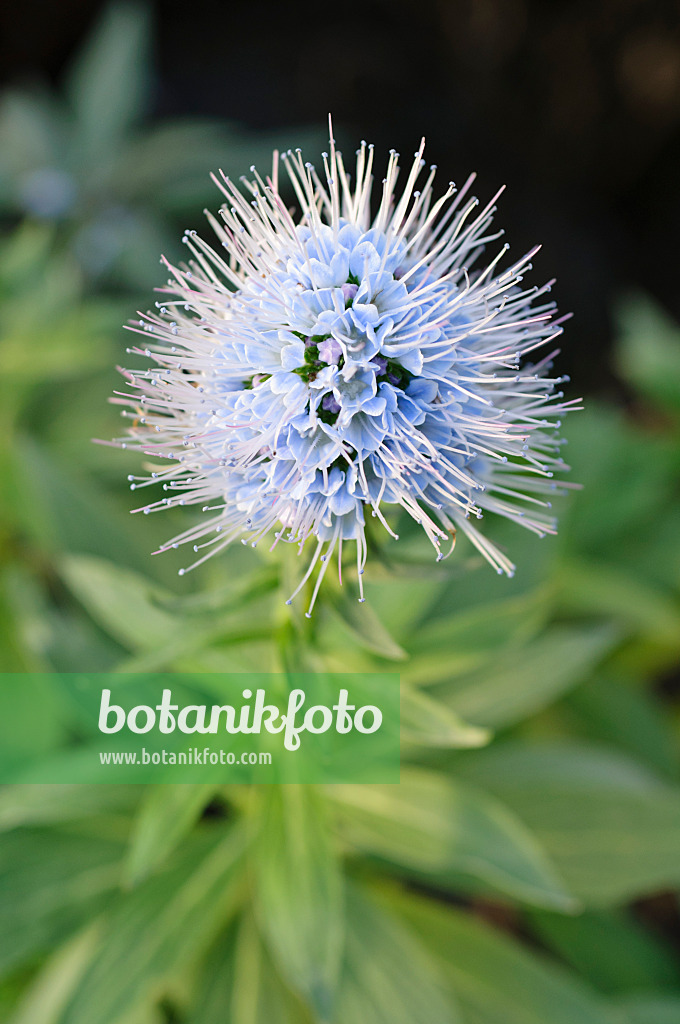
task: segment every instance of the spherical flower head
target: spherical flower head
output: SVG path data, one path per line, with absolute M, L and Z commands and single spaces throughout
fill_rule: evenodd
M 226 198 L 219 221 L 208 215 L 223 251 L 215 250 L 190 230 L 183 239 L 192 256 L 184 266 L 167 266 L 171 276 L 156 309 L 131 326 L 148 337 L 146 347 L 133 349 L 154 361 L 149 370 L 125 371 L 131 390 L 118 399 L 134 422 L 122 444 L 163 460 L 145 477 L 131 477 L 133 489 L 160 483 L 166 495 L 142 508 L 145 513 L 179 505 L 198 505 L 203 513 L 196 524 L 161 549 L 188 544 L 198 554 L 190 569 L 234 542 L 313 545 L 313 552 L 296 593 L 317 572 L 308 615 L 334 553 L 341 573 L 343 545 L 355 544 L 360 587 L 366 556 L 366 519 L 374 516 L 393 537 L 390 511 L 401 507 L 421 525 L 441 560 L 461 530 L 499 573 L 513 574 L 513 563 L 474 525 L 488 512 L 503 516 L 541 535 L 556 532 L 549 510 L 554 474 L 567 468 L 558 456 L 560 416 L 575 405 L 554 389 L 561 379 L 548 376 L 555 351 L 528 365 L 523 358 L 552 343 L 562 329 L 544 287 L 522 285 L 536 249 L 501 269 L 507 247 L 491 226 L 497 195 L 483 208 L 470 193 L 473 176 L 458 190 L 452 182 L 438 199 L 433 189 L 435 167 L 426 168 L 421 143 L 402 190 L 397 191 L 398 153 L 391 151 L 376 213 L 372 213 L 373 147 L 362 141 L 351 177 L 332 139 L 320 173 L 297 151 L 274 157 L 272 177 L 244 179 L 245 194 L 226 177 L 214 179 Z M 296 193 L 299 211 L 296 219 L 279 195 L 278 179 L 281 162 Z

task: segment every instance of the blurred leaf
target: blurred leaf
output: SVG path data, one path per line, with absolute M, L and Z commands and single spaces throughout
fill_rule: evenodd
M 182 612 L 183 602 L 144 576 L 110 562 L 82 555 L 63 556 L 59 564 L 64 580 L 92 617 L 106 632 L 135 654 L 115 667 L 118 672 L 150 672 L 178 666 L 181 658 L 184 669 L 192 667 L 191 655 L 215 640 L 225 644 L 237 644 L 248 640 L 268 638 L 271 632 L 268 620 L 272 590 L 266 578 L 256 576 L 233 588 L 231 601 L 212 613 L 201 612 L 200 601 L 190 614 Z M 200 666 L 205 671 L 225 669 Z
M 59 159 L 60 127 L 56 106 L 51 97 L 12 89 L 4 91 L 0 99 L 0 138 L 4 139 L 0 150 L 0 181 L 3 187 L 0 193 L 0 203 L 12 206 L 20 197 L 13 178 L 39 168 L 49 166 Z
M 210 944 L 233 910 L 237 894 L 238 866 L 243 847 L 242 836 L 232 831 L 206 843 L 194 843 L 186 848 L 178 865 L 170 871 L 152 878 L 119 901 L 109 921 L 100 948 L 59 1020 L 59 1024 L 110 1024 L 142 1002 L 176 971 L 199 956 Z
M 252 918 L 246 916 L 237 927 L 232 927 L 211 951 L 204 965 L 191 1018 L 191 1024 L 236 1024 L 311 1024 L 312 1019 L 302 1006 L 282 984 L 257 934 Z
M 357 889 L 349 892 L 347 945 L 344 970 L 339 988 L 337 1011 L 333 1019 L 338 1024 L 453 1024 L 461 1019 L 454 1010 L 452 997 L 445 997 L 443 983 L 429 957 L 416 937 L 401 925 L 399 921 Z
M 456 994 L 466 1024 L 623 1024 L 623 1018 L 609 1008 L 605 1002 L 574 976 L 531 954 L 516 942 L 476 921 L 468 914 L 421 899 L 400 895 L 392 897 L 392 904 L 417 933 Z
M 458 763 L 458 771 L 475 783 L 488 789 L 511 807 L 539 839 L 574 893 L 595 906 L 607 906 L 668 886 L 675 886 L 680 880 L 680 793 L 631 759 L 610 750 L 583 743 L 560 743 L 531 746 L 509 743 L 483 751 L 467 753 Z
M 616 315 L 620 336 L 616 351 L 619 372 L 636 391 L 640 391 L 654 402 L 676 409 L 680 409 L 680 330 L 676 322 L 666 315 L 661 308 L 645 295 L 633 294 L 619 301 Z
M 369 551 L 365 583 L 366 604 L 387 627 L 394 636 L 398 635 L 411 644 L 419 635 L 423 613 L 431 597 L 433 586 L 441 585 L 441 576 L 435 581 L 431 580 L 405 579 L 395 571 L 386 571 L 380 576 L 380 564 Z M 436 571 L 442 567 L 433 559 L 433 566 Z M 395 544 L 401 554 L 401 540 Z M 380 550 L 375 554 L 379 558 Z
M 443 618 L 428 616 L 422 621 L 422 609 L 415 609 L 421 621 L 410 632 L 407 644 L 411 658 L 401 671 L 402 679 L 418 685 L 430 685 L 446 681 L 481 668 L 498 656 L 499 652 L 525 642 L 537 633 L 547 618 L 553 601 L 552 595 L 541 588 L 529 594 L 517 596 L 501 601 L 494 601 L 458 611 Z
M 54 240 L 54 230 L 50 225 L 31 221 L 24 221 L 12 232 L 2 236 L 0 240 L 0 285 L 4 302 L 19 295 L 26 295 L 34 284 L 36 268 L 43 270 L 48 261 Z M 7 100 L 6 95 L 3 100 L 3 111 Z M 3 319 L 8 315 L 5 306 Z
M 333 786 L 328 791 L 329 798 L 338 805 L 340 826 L 343 837 L 360 850 L 385 859 L 412 872 L 432 878 L 442 885 L 455 873 L 471 876 L 514 898 L 541 906 L 571 910 L 575 904 L 533 836 L 510 811 L 483 793 L 442 775 L 415 768 L 403 768 L 400 785 Z
M 622 912 L 589 912 L 573 917 L 537 911 L 531 913 L 530 921 L 534 931 L 545 944 L 561 956 L 595 987 L 607 993 L 622 993 L 649 989 L 671 987 L 680 985 L 680 965 L 669 949 L 657 938 L 637 924 L 632 917 Z
M 54 636 L 51 626 L 55 614 L 54 607 L 37 574 L 21 563 L 17 558 L 12 558 L 0 575 L 0 605 L 4 605 L 5 616 L 0 615 L 0 621 L 5 620 L 0 627 L 0 668 L 4 671 L 11 671 L 11 658 L 17 658 L 16 669 L 20 671 L 46 671 L 51 667 L 46 653 Z
M 3 928 L 0 934 L 0 971 L 5 974 L 12 965 L 22 962 L 30 955 L 41 952 L 65 938 L 106 905 L 118 881 L 122 848 L 118 843 L 52 829 L 22 829 L 0 836 L 0 900 L 3 910 Z
M 293 145 L 314 154 L 322 150 L 327 142 L 325 130 L 314 127 L 265 133 L 261 131 L 252 132 L 232 122 L 193 118 L 151 125 L 144 134 L 131 139 L 126 150 L 124 165 L 119 168 L 116 185 L 122 195 L 134 201 L 142 200 L 173 212 L 191 212 L 193 217 L 207 202 L 213 209 L 219 205 L 220 195 L 209 173 L 222 170 L 235 181 L 254 165 L 264 177 L 271 172 L 273 152 L 277 148 L 281 152 Z M 284 179 L 280 184 L 285 195 L 287 184 Z M 206 239 L 211 234 L 206 224 Z
M 326 808 L 318 793 L 310 786 L 284 785 L 261 788 L 262 807 L 259 825 L 260 833 L 255 852 L 255 903 L 260 926 L 269 946 L 273 958 L 292 987 L 307 999 L 321 1020 L 328 1020 L 333 1003 L 343 945 L 344 923 L 342 880 L 328 826 Z
M 662 587 L 671 589 L 677 593 L 680 576 L 680 534 L 677 528 L 677 524 L 680 513 L 680 496 L 662 494 L 658 495 L 653 521 L 653 529 L 644 529 L 637 532 L 634 542 L 624 547 L 627 574 L 638 579 L 648 580 Z
M 159 575 L 168 574 L 170 567 L 152 560 L 149 554 L 158 543 L 158 533 L 151 524 L 141 521 L 133 521 L 128 511 L 116 506 L 113 496 L 102 491 L 89 479 L 84 479 L 73 474 L 72 467 L 65 465 L 50 451 L 28 438 L 23 437 L 15 439 L 11 477 L 4 497 L 11 506 L 12 517 L 21 531 L 29 537 L 32 543 L 52 553 L 68 552 L 90 554 L 100 559 L 109 559 L 116 564 L 153 567 Z
M 615 616 L 623 620 L 630 629 L 648 634 L 658 643 L 670 645 L 673 649 L 680 649 L 680 604 L 671 593 L 650 585 L 614 566 L 591 561 L 583 562 L 571 560 L 561 568 L 559 576 L 559 604 L 568 612 L 580 614 Z
M 400 645 L 395 641 L 373 611 L 368 603 L 358 604 L 358 588 L 346 579 L 340 592 L 328 590 L 323 603 L 323 609 L 329 608 L 336 620 L 340 621 L 350 635 L 351 640 L 368 650 L 390 660 L 403 660 L 408 656 Z
M 41 380 L 56 385 L 59 380 L 69 377 L 82 377 L 92 369 L 109 365 L 112 354 L 109 339 L 116 312 L 102 303 L 101 307 L 91 303 L 69 311 L 64 311 L 58 319 L 50 324 L 42 324 L 36 328 L 25 322 L 20 328 L 5 332 L 0 360 L 0 370 L 6 383 L 34 385 Z
M 519 635 L 523 639 L 530 634 L 531 625 L 535 632 L 552 611 L 553 599 L 550 583 L 563 543 L 563 537 L 546 537 L 538 541 L 535 534 L 500 516 L 490 516 L 485 531 L 494 544 L 509 554 L 517 565 L 517 572 L 511 580 L 490 570 L 488 563 L 465 536 L 459 537 L 451 569 L 460 564 L 464 569 L 451 581 L 445 580 L 440 588 L 433 588 L 430 604 L 421 617 L 421 628 L 426 629 L 438 622 L 441 636 L 446 632 L 446 621 L 456 623 L 459 616 L 471 615 L 476 610 L 482 615 L 483 609 L 508 604 L 508 617 L 512 618 L 510 607 L 514 599 L 519 604 L 524 597 L 527 603 L 523 622 L 519 622 Z M 459 626 L 455 624 L 455 637 L 465 643 L 464 635 L 459 637 Z M 561 516 L 568 502 L 559 498 Z M 496 632 L 489 616 L 488 628 L 491 634 Z
M 672 723 L 663 704 L 643 689 L 640 681 L 617 675 L 597 674 L 566 696 L 566 704 L 571 714 L 576 718 L 580 733 L 588 738 L 614 743 L 632 755 L 642 758 L 651 767 L 673 777 L 677 775 L 678 761 L 677 743 L 672 728 Z
M 63 718 L 64 702 L 63 695 L 48 676 L 36 676 L 31 687 L 23 685 L 23 674 L 7 677 L 0 677 L 0 761 L 5 767 L 29 757 L 49 755 L 62 744 L 67 737 L 68 728 Z
M 535 635 L 544 623 L 551 609 L 554 597 L 545 589 L 461 610 L 444 618 L 424 619 L 409 641 L 409 649 L 414 657 L 441 649 L 455 658 L 462 652 L 481 653 L 492 655 L 510 644 L 528 640 Z
M 402 684 L 400 694 L 400 723 L 402 740 L 413 744 L 426 746 L 464 748 L 483 746 L 492 736 L 487 730 L 469 725 L 451 711 L 446 706 L 408 685 Z
M 96 814 L 126 812 L 133 808 L 142 794 L 138 787 L 109 785 L 105 786 L 67 785 L 51 784 L 37 785 L 19 785 L 3 786 L 0 790 L 0 831 L 6 831 L 24 826 L 50 824 L 76 820 Z
M 7 672 L 16 672 L 37 671 L 45 667 L 27 643 L 21 619 L 21 606 L 17 607 L 17 603 L 13 601 L 8 580 L 3 579 L 4 586 L 0 586 L 0 671 Z
M 96 621 L 119 642 L 130 649 L 154 648 L 173 638 L 182 625 L 181 620 L 161 609 L 160 605 L 164 598 L 161 588 L 139 574 L 110 562 L 82 555 L 71 555 L 62 557 L 60 564 L 61 575 L 69 587 Z M 169 594 L 165 599 L 166 604 L 170 598 Z
M 480 725 L 495 728 L 513 723 L 545 707 L 567 690 L 583 681 L 619 639 L 619 631 L 608 625 L 552 626 L 529 644 L 501 654 L 495 664 L 481 672 L 458 680 L 436 691 L 438 697 L 465 719 Z
M 677 1024 L 680 1019 L 680 996 L 660 993 L 649 993 L 630 997 L 617 1003 L 621 1010 L 625 1015 L 626 1024 Z
M 185 785 L 155 785 L 147 788 L 132 829 L 129 848 L 123 864 L 122 881 L 124 885 L 133 886 L 138 884 L 171 854 L 184 837 L 188 834 L 213 796 L 216 787 L 207 785 Z
M 599 562 L 610 561 L 623 567 L 626 563 L 629 551 L 634 552 L 638 544 L 643 543 L 660 511 L 671 504 L 676 488 L 678 461 L 677 445 L 664 435 L 641 430 L 626 420 L 623 411 L 590 401 L 583 412 L 569 424 L 569 458 L 575 477 L 584 487 L 562 518 L 561 531 L 564 548 L 575 551 L 581 558 L 592 554 Z
M 68 93 L 77 118 L 78 141 L 81 158 L 90 164 L 97 162 L 105 163 L 115 153 L 125 132 L 141 114 L 148 89 L 148 78 L 149 13 L 143 4 L 118 2 L 108 6 L 84 49 L 80 53 L 69 74 Z
M 208 952 L 203 963 L 198 979 L 192 1014 L 194 1024 L 223 1024 L 231 1010 L 232 993 L 235 971 L 234 961 L 238 922 L 234 921 Z M 253 984 L 253 977 L 247 977 L 247 983 Z
M 9 1019 L 8 1024 L 56 1024 L 72 992 L 85 970 L 93 954 L 99 935 L 101 922 L 97 921 L 63 945 L 52 955 L 27 988 L 15 1011 Z

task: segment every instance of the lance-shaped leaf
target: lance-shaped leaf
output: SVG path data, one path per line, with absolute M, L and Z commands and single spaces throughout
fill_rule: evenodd
M 204 962 L 191 1014 L 191 1024 L 235 1024 L 311 1024 L 312 1019 L 305 1007 L 282 982 L 262 942 L 252 917 L 247 913 L 242 919 L 234 923 L 215 945 Z
M 571 916 L 542 911 L 533 911 L 529 919 L 531 927 L 542 942 L 561 956 L 598 989 L 612 994 L 680 987 L 680 963 L 661 939 L 636 921 L 632 913 L 617 909 L 610 911 L 589 911 L 579 915 Z
M 327 809 L 318 792 L 309 786 L 285 785 L 263 788 L 260 827 L 254 859 L 254 900 L 260 926 L 275 962 L 290 985 L 310 1002 L 320 1020 L 329 1020 L 334 998 L 342 952 L 344 928 L 343 894 L 340 870 L 327 818 Z
M 156 993 L 178 969 L 192 962 L 209 946 L 235 907 L 239 889 L 241 856 L 244 844 L 242 834 L 231 829 L 226 835 L 199 837 L 185 848 L 178 863 L 172 870 L 155 876 L 120 900 L 110 920 L 100 948 L 60 1019 L 58 1024 L 110 1024 L 146 1001 L 151 993 Z
M 356 888 L 349 892 L 347 947 L 334 1024 L 457 1024 L 461 1021 L 450 993 L 446 994 L 443 979 L 417 937 L 395 917 L 371 899 L 367 891 Z
M 349 580 L 345 580 L 342 591 L 336 592 L 329 590 L 323 607 L 330 609 L 335 621 L 341 623 L 352 641 L 369 651 L 391 660 L 404 660 L 408 655 L 391 635 L 368 603 L 358 603 L 358 588 Z
M 482 746 L 489 741 L 491 735 L 488 730 L 468 724 L 446 706 L 408 685 L 402 684 L 400 695 L 400 719 L 402 740 L 421 746 L 466 748 Z
M 680 1017 L 680 996 L 661 991 L 642 994 L 622 1000 L 617 1004 L 625 1018 L 625 1024 L 676 1024 Z
M 95 813 L 126 813 L 134 809 L 142 794 L 135 786 L 102 786 L 42 784 L 5 785 L 0 791 L 0 831 L 6 831 L 23 826 L 50 824 L 86 818 Z
M 575 902 L 565 888 L 537 841 L 512 812 L 484 793 L 441 775 L 420 769 L 402 769 L 400 785 L 333 786 L 328 791 L 330 798 L 337 802 L 342 835 L 353 845 L 418 876 L 437 880 L 438 884 L 451 885 L 461 875 L 469 876 L 515 898 L 544 907 L 574 909 Z
M 464 718 L 480 725 L 495 728 L 513 723 L 547 706 L 563 693 L 584 680 L 592 669 L 618 641 L 620 633 L 609 625 L 571 627 L 555 625 L 529 644 L 502 655 L 494 665 L 436 690 L 438 697 Z
M 65 939 L 93 915 L 109 904 L 118 882 L 122 845 L 111 840 L 53 829 L 35 829 L 17 829 L 0 837 L 0 899 L 3 915 L 3 927 L 0 933 L 0 973 L 4 973 L 30 956 Z
M 129 885 L 136 885 L 168 857 L 191 829 L 212 797 L 216 787 L 207 785 L 184 785 L 160 785 L 148 787 L 134 824 L 128 852 L 123 867 L 123 882 Z
M 446 978 L 458 1001 L 466 1024 L 575 1024 L 624 1024 L 623 1018 L 603 999 L 575 976 L 536 956 L 508 937 L 501 936 L 466 913 L 429 901 L 395 893 L 389 903 L 414 930 Z
M 530 746 L 511 744 L 468 753 L 459 763 L 459 772 L 504 800 L 537 836 L 573 890 L 579 897 L 596 906 L 606 906 L 669 886 L 675 886 L 680 880 L 680 792 L 631 758 L 591 744 L 563 742 Z
M 141 114 L 147 93 L 149 25 L 148 11 L 140 3 L 114 3 L 108 8 L 70 73 L 69 96 L 76 114 L 78 156 L 91 165 L 96 161 L 105 161 L 115 156 L 126 131 Z

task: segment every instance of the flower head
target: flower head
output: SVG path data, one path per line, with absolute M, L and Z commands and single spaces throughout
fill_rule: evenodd
M 376 213 L 371 210 L 374 147 L 361 142 L 352 179 L 332 141 L 320 175 L 296 150 L 281 158 L 296 194 L 300 213 L 296 220 L 278 194 L 279 155 L 266 182 L 252 168 L 246 196 L 228 178 L 214 179 L 226 198 L 219 221 L 208 215 L 223 250 L 219 253 L 190 230 L 183 239 L 192 255 L 187 265 L 171 267 L 164 300 L 132 327 L 148 336 L 148 346 L 133 349 L 154 361 L 150 369 L 126 372 L 131 391 L 118 399 L 134 422 L 123 444 L 164 460 L 145 477 L 131 477 L 133 489 L 159 482 L 166 496 L 142 508 L 145 513 L 178 505 L 198 505 L 204 513 L 196 524 L 161 549 L 190 544 L 198 555 L 191 569 L 238 538 L 254 546 L 263 538 L 314 548 L 299 589 L 317 571 L 310 610 L 334 552 L 341 567 L 343 543 L 355 543 L 360 584 L 366 556 L 365 518 L 372 515 L 396 538 L 385 516 L 400 506 L 423 527 L 440 560 L 461 529 L 497 571 L 513 575 L 513 564 L 474 524 L 486 511 L 504 516 L 541 535 L 556 531 L 549 512 L 554 473 L 564 469 L 555 432 L 562 414 L 574 405 L 554 389 L 561 379 L 548 376 L 554 351 L 531 365 L 521 361 L 562 333 L 553 305 L 543 298 L 551 288 L 522 285 L 535 249 L 501 270 L 508 245 L 493 246 L 503 233 L 491 229 L 497 195 L 483 208 L 469 192 L 474 175 L 458 191 L 452 182 L 438 199 L 433 190 L 435 167 L 426 168 L 421 143 L 402 190 L 397 191 L 398 153 L 391 151 Z

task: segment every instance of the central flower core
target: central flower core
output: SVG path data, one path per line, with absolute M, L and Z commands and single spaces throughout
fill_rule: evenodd
M 442 411 L 452 405 L 453 393 L 444 376 L 455 359 L 450 338 L 453 319 L 441 316 L 441 307 L 455 289 L 449 284 L 428 281 L 427 272 L 409 257 L 407 243 L 374 229 L 365 231 L 341 218 L 337 226 L 297 227 L 294 243 L 278 255 L 276 268 L 266 283 L 252 275 L 233 299 L 236 309 L 258 310 L 257 341 L 243 346 L 243 364 L 258 371 L 242 378 L 239 405 L 246 405 L 253 420 L 279 423 L 275 449 L 263 454 L 259 466 L 262 484 L 279 493 L 283 478 L 321 512 L 317 524 L 321 534 L 337 526 L 341 536 L 356 536 L 357 525 L 363 526 L 363 503 L 377 498 L 397 501 L 404 473 L 419 475 L 434 459 L 435 452 L 426 435 L 435 431 L 444 443 L 451 435 L 450 424 L 442 420 Z

